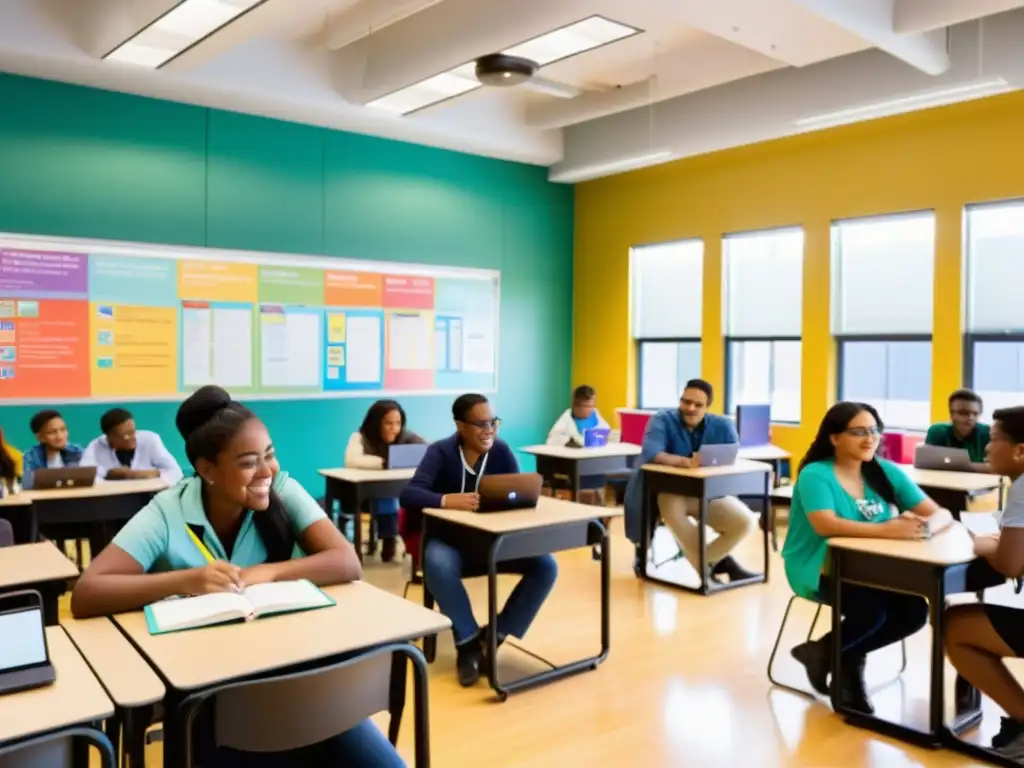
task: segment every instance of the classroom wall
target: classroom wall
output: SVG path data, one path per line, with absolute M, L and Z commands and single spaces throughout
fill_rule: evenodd
M 799 455 L 806 449 L 825 411 L 835 400 L 835 346 L 830 333 L 830 224 L 835 219 L 926 209 L 936 211 L 932 396 L 933 419 L 945 420 L 947 394 L 962 383 L 962 215 L 964 204 L 1024 196 L 1024 154 L 1020 149 L 1024 128 L 1024 93 L 1017 93 L 729 150 L 582 184 L 576 187 L 574 381 L 594 384 L 604 405 L 636 404 L 636 362 L 629 321 L 629 249 L 634 245 L 700 237 L 705 241 L 702 373 L 724 396 L 724 364 L 721 236 L 727 233 L 795 225 L 803 226 L 806 234 L 803 297 L 803 373 L 802 420 L 800 426 L 773 426 L 773 441 Z M 724 397 L 719 397 L 713 409 L 721 413 Z
M 543 169 L 360 135 L 51 82 L 0 74 L 0 231 L 255 250 L 495 269 L 501 270 L 500 377 L 494 410 L 505 419 L 501 435 L 516 447 L 541 440 L 570 394 L 573 193 L 571 187 L 550 184 Z M 282 465 L 314 492 L 323 493 L 316 468 L 341 465 L 348 435 L 357 428 L 371 400 L 353 398 L 254 402 L 253 406 L 270 428 Z M 433 439 L 452 431 L 449 396 L 404 398 L 411 428 Z M 140 427 L 159 431 L 186 467 L 174 424 L 175 403 L 139 403 L 130 406 Z M 63 407 L 73 440 L 84 443 L 98 434 L 98 418 L 110 403 Z M 0 422 L 8 441 L 24 449 L 35 442 L 27 426 L 34 407 L 0 406 Z

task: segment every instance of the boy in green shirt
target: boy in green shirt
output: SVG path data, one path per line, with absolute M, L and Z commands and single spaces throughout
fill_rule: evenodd
M 983 407 L 982 398 L 970 389 L 958 389 L 949 396 L 950 423 L 933 424 L 928 430 L 925 441 L 929 445 L 963 449 L 967 451 L 975 470 L 981 472 L 990 472 L 984 453 L 990 440 L 990 427 L 986 424 L 978 423 Z

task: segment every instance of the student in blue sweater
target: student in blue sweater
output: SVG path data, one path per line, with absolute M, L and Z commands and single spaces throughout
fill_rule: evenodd
M 686 468 L 699 466 L 698 452 L 703 445 L 739 443 L 734 423 L 730 419 L 706 412 L 713 401 L 713 387 L 702 378 L 688 381 L 681 396 L 679 408 L 661 411 L 650 418 L 644 437 L 641 455 L 635 466 L 653 463 Z M 758 521 L 753 512 L 737 498 L 728 496 L 712 500 L 707 506 L 705 523 L 719 535 L 707 546 L 706 553 L 711 577 L 717 579 L 725 576 L 734 581 L 755 575 L 743 567 L 728 553 L 754 530 Z M 657 502 L 661 517 L 673 532 L 684 552 L 695 568 L 699 568 L 699 530 L 696 518 L 699 513 L 699 500 L 671 494 L 658 494 Z M 642 550 L 642 505 L 640 472 L 635 472 L 628 483 L 625 508 L 627 537 L 637 545 L 636 567 L 643 568 L 647 553 Z
M 520 473 L 519 465 L 509 446 L 496 436 L 500 420 L 496 418 L 487 399 L 480 394 L 464 394 L 455 401 L 452 409 L 457 431 L 454 435 L 434 443 L 428 448 L 413 478 L 401 494 L 400 501 L 407 513 L 407 527 L 414 531 L 422 530 L 422 509 L 441 508 L 474 513 L 479 505 L 478 485 L 485 473 L 491 475 Z M 432 538 L 426 544 L 423 559 L 425 581 L 443 613 L 451 619 L 457 652 L 458 681 L 465 687 L 475 684 L 480 676 L 489 629 L 478 627 L 462 578 L 467 571 L 486 570 L 486 551 L 463 551 L 440 539 Z M 496 631 L 499 645 L 508 635 L 523 637 L 546 599 L 557 577 L 557 564 L 551 554 L 499 563 L 499 571 L 523 575 L 498 616 Z

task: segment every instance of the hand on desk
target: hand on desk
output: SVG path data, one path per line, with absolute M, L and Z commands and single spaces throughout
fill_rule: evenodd
M 473 492 L 469 493 L 449 494 L 442 497 L 442 508 L 463 511 L 476 511 L 479 507 L 480 499 L 479 494 Z
M 700 465 L 699 455 L 695 453 L 690 457 L 677 456 L 676 459 L 675 466 L 682 468 L 698 468 Z
M 192 595 L 199 595 L 220 592 L 240 592 L 246 587 L 242 575 L 242 569 L 225 561 L 215 561 L 204 567 L 192 569 L 185 572 L 187 579 L 185 593 Z
M 884 538 L 907 540 L 922 538 L 924 534 L 924 522 L 916 516 L 911 514 L 905 514 L 882 523 L 880 526 Z

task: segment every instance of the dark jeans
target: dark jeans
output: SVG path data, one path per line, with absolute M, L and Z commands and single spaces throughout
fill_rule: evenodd
M 928 619 L 928 606 L 924 598 L 905 594 L 845 583 L 842 586 L 842 653 L 852 659 L 864 658 L 867 654 L 911 636 L 924 627 Z M 830 580 L 823 578 L 819 590 L 819 599 L 828 606 L 833 604 L 834 586 Z M 831 632 L 822 638 L 822 643 L 831 644 Z
M 368 719 L 348 731 L 320 743 L 282 753 L 253 753 L 224 748 L 217 749 L 216 758 L 212 764 L 216 768 L 332 768 L 336 766 L 356 766 L 370 768 L 405 768 L 406 764 L 385 737 Z

